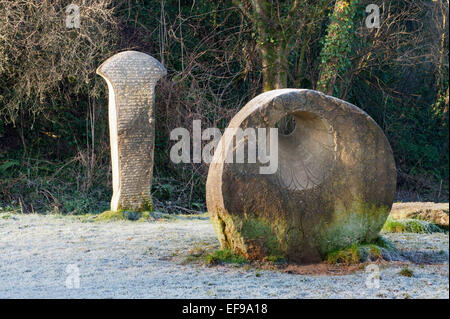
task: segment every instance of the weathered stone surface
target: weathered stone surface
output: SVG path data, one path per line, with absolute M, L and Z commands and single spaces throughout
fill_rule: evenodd
M 154 92 L 157 81 L 167 73 L 162 64 L 152 57 L 144 53 L 133 51 L 126 51 L 117 54 L 108 59 L 97 69 L 97 73 L 105 79 L 108 85 L 109 93 L 109 121 L 111 152 L 113 191 L 111 203 L 111 210 L 116 211 L 121 209 L 139 211 L 152 210 L 152 203 L 150 194 L 153 168 L 154 138 L 154 122 L 153 118 Z
M 360 242 L 370 242 L 376 238 L 386 219 L 392 206 L 396 185 L 396 169 L 390 145 L 379 126 L 363 111 L 351 104 L 312 90 L 284 89 L 263 93 L 248 103 L 230 122 L 229 128 L 275 127 L 277 122 L 288 114 L 293 115 L 297 124 L 295 130 L 289 135 L 279 135 L 278 169 L 275 174 L 259 175 L 260 163 L 227 163 L 223 160 L 228 152 L 234 152 L 232 145 L 225 145 L 222 137 L 209 170 L 206 190 L 208 210 L 217 235 L 223 248 L 231 248 L 234 252 L 245 256 L 250 259 L 263 259 L 269 256 L 281 256 L 295 262 L 313 262 L 321 260 L 327 253 Z M 247 144 L 247 139 L 242 139 L 236 142 Z
M 395 219 L 406 219 L 410 218 L 423 220 L 431 222 L 436 224 L 443 228 L 449 229 L 449 203 L 418 202 L 410 202 L 406 203 L 394 203 L 391 211 L 390 216 Z

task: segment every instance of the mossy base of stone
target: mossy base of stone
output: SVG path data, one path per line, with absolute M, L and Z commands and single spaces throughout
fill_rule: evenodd
M 211 216 L 212 223 L 221 243 L 222 249 L 229 249 L 249 260 L 269 261 L 274 260 L 284 260 L 296 263 L 311 263 L 320 262 L 327 259 L 328 254 L 335 251 L 345 249 L 354 245 L 361 245 L 375 241 L 389 213 L 389 206 L 378 206 L 367 203 L 355 202 L 350 209 L 337 208 L 330 223 L 317 217 L 317 223 L 307 228 L 302 227 L 300 222 L 296 228 L 293 224 L 289 224 L 281 218 L 276 218 L 277 214 L 272 214 L 269 219 L 258 217 L 244 216 L 227 214 Z
M 170 221 L 177 222 L 175 221 L 198 220 L 205 220 L 209 218 L 207 213 L 199 214 L 173 214 L 163 213 L 155 211 L 148 211 L 140 212 L 119 210 L 121 211 L 106 211 L 99 215 L 93 215 L 94 220 L 101 221 L 121 221 L 126 220 L 143 222 L 144 221 Z
M 143 212 L 152 212 L 154 209 L 153 202 L 151 198 L 147 198 L 149 199 L 142 200 L 140 206 L 139 204 L 137 208 L 136 205 L 131 205 L 130 203 L 121 205 L 120 203 L 116 211 L 124 211 Z
M 372 243 L 364 244 L 355 244 L 350 247 L 343 249 L 334 251 L 329 253 L 325 258 L 325 262 L 331 264 L 336 264 L 348 266 L 349 265 L 353 265 L 370 261 L 385 260 L 392 260 L 392 254 L 396 254 L 397 250 L 393 243 L 386 239 L 380 236 Z
M 266 258 L 276 256 L 280 258 L 284 258 L 280 242 L 275 231 L 274 232 L 273 226 L 263 219 L 258 219 L 248 219 L 243 221 L 240 231 L 243 238 L 245 238 L 250 249 L 247 249 L 248 256 L 252 259 L 261 259 L 260 256 L 266 256 Z
M 96 218 L 99 220 L 121 220 L 144 221 L 150 219 L 150 214 L 154 209 L 152 200 L 151 198 L 143 201 L 138 207 L 128 208 L 124 206 L 119 205 L 118 210 L 112 210 L 106 211 L 101 214 Z
M 124 211 L 121 210 L 117 211 L 106 211 L 96 217 L 96 220 L 103 221 L 117 221 L 121 220 L 142 221 L 146 221 L 151 218 L 150 217 L 150 212 L 146 211 L 142 212 L 128 211 Z

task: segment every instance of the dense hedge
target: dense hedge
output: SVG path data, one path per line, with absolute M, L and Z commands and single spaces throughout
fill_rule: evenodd
M 171 212 L 204 210 L 204 188 L 207 166 L 203 164 L 173 165 L 169 159 L 169 132 L 176 127 L 191 128 L 193 119 L 201 119 L 203 127 L 225 127 L 235 113 L 262 89 L 261 61 L 256 42 L 255 27 L 238 6 L 241 1 L 221 0 L 186 1 L 176 0 L 153 1 L 93 0 L 81 7 L 81 29 L 67 29 L 64 24 L 66 6 L 74 1 L 24 0 L 0 0 L 0 135 L 0 207 L 10 206 L 25 211 L 56 211 L 66 213 L 98 212 L 107 208 L 111 193 L 107 114 L 106 85 L 95 73 L 95 68 L 106 58 L 119 51 L 133 49 L 148 53 L 163 62 L 170 74 L 157 86 L 155 172 L 153 190 L 156 208 Z M 448 18 L 448 7 L 439 8 L 433 1 L 417 1 L 390 1 L 389 7 L 382 7 L 386 24 L 379 30 L 364 30 L 366 1 L 351 1 L 357 9 L 352 23 L 345 22 L 355 29 L 353 35 L 339 40 L 346 42 L 345 68 L 340 68 L 333 94 L 357 105 L 369 113 L 384 130 L 393 148 L 399 172 L 399 199 L 448 201 L 448 31 L 439 32 L 439 12 Z M 288 87 L 317 88 L 321 64 L 334 45 L 328 29 L 335 1 L 300 1 L 306 10 L 301 15 L 305 31 L 298 34 L 302 44 L 288 55 L 289 69 L 302 71 L 288 76 Z

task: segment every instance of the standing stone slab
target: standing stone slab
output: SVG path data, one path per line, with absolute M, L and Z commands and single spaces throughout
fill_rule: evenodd
M 295 262 L 318 262 L 332 251 L 345 248 L 357 243 L 368 243 L 376 239 L 391 209 L 396 187 L 396 168 L 391 148 L 382 131 L 370 116 L 354 105 L 313 90 L 283 89 L 266 92 L 252 99 L 230 122 L 228 129 L 273 128 L 285 116 L 290 115 L 294 117 L 296 125 L 292 133 L 278 136 L 278 169 L 274 174 L 260 175 L 259 170 L 261 163 L 226 163 L 227 154 L 240 148 L 231 144 L 224 147 L 224 136 L 220 141 L 209 169 L 206 187 L 207 207 L 217 235 L 223 248 L 227 248 L 250 259 L 263 259 L 267 257 L 282 257 Z M 248 139 L 239 140 L 247 150 Z
M 155 129 L 154 120 L 154 92 L 157 81 L 167 73 L 161 62 L 146 54 L 134 51 L 126 51 L 117 54 L 106 60 L 97 70 L 97 74 L 101 75 L 107 82 L 109 93 L 109 121 L 112 169 L 113 191 L 111 206 L 111 211 L 126 210 L 142 211 L 152 209 L 152 202 L 150 193 L 152 179 Z

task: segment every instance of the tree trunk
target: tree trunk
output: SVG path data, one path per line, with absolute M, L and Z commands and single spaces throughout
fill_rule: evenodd
M 292 27 L 297 20 L 299 0 L 291 0 L 289 12 L 283 17 L 278 16 L 277 11 L 281 2 L 276 2 L 265 0 L 240 0 L 236 2 L 244 14 L 253 22 L 257 36 L 257 49 L 261 59 L 263 82 L 263 91 L 267 91 L 275 89 L 286 88 L 288 77 L 288 58 L 289 52 L 292 48 L 288 49 L 290 42 L 294 42 L 298 33 L 298 29 Z
M 348 62 L 347 54 L 350 50 L 354 32 L 355 32 L 353 25 L 353 18 L 355 14 L 358 0 L 337 0 L 335 4 L 334 10 L 328 30 L 324 47 L 321 53 L 322 63 L 321 61 L 319 79 L 317 85 L 317 90 L 321 91 L 329 95 L 333 94 L 334 88 L 338 77 L 346 67 L 345 63 Z
M 263 92 L 275 89 L 286 88 L 287 86 L 287 68 L 288 64 L 286 56 L 284 53 L 283 45 L 279 44 L 278 46 L 265 46 L 257 47 L 261 55 L 262 63 L 263 85 Z

